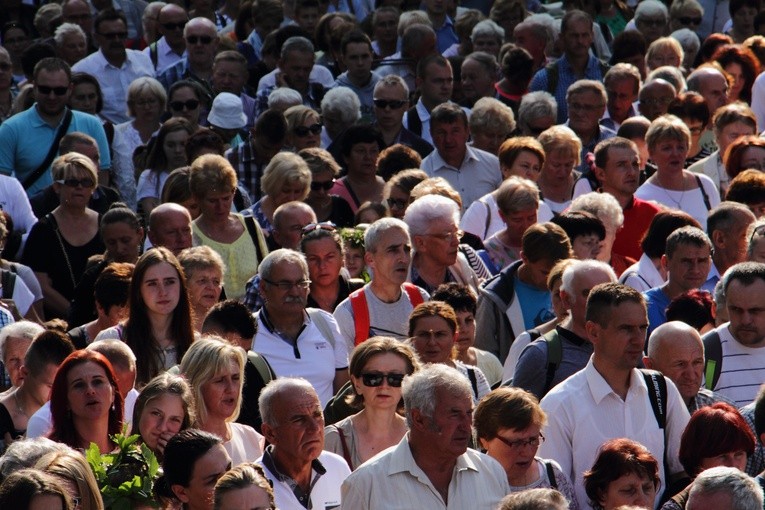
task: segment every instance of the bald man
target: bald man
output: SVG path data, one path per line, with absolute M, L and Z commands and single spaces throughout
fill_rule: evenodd
M 649 82 L 644 84 L 639 93 L 639 108 L 640 114 L 652 121 L 661 115 L 666 114 L 670 103 L 676 96 L 677 92 L 674 86 L 664 79 L 656 78 Z
M 149 226 L 148 239 L 152 246 L 163 246 L 169 249 L 176 257 L 182 250 L 192 246 L 192 239 L 191 216 L 187 209 L 179 204 L 171 203 L 164 203 L 154 208 L 151 213 L 149 219 Z
M 302 230 L 306 225 L 318 222 L 315 213 L 310 206 L 302 202 L 293 201 L 281 205 L 274 211 L 272 235 L 268 239 L 270 251 L 279 248 L 287 248 L 299 251 L 299 247 L 302 236 Z
M 673 381 L 678 389 L 691 414 L 698 409 L 720 401 L 735 405 L 726 398 L 711 391 L 701 387 L 704 365 L 704 349 L 700 334 L 692 327 L 682 322 L 672 321 L 663 324 L 655 329 L 649 337 L 647 351 L 648 355 L 643 357 L 643 361 L 646 367 L 660 372 Z

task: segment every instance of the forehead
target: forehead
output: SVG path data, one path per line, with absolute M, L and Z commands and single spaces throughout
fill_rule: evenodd
M 701 339 L 685 332 L 674 332 L 671 341 L 664 342 L 660 343 L 660 356 L 668 361 L 676 360 L 685 357 L 695 357 L 703 355 L 703 345 Z
M 67 374 L 67 380 L 71 381 L 78 378 L 87 377 L 106 376 L 106 371 L 101 365 L 92 361 L 87 361 L 78 364 L 72 367 Z
M 669 96 L 674 97 L 675 93 L 674 89 L 671 85 L 667 83 L 657 82 L 653 82 L 645 85 L 640 91 L 640 98 L 648 97 Z
M 435 407 L 438 409 L 446 408 L 451 409 L 457 408 L 462 409 L 468 409 L 472 408 L 472 398 L 470 394 L 451 391 L 442 387 L 438 387 L 435 392 Z M 437 415 L 440 413 L 435 413 L 433 414 Z
M 283 62 L 296 65 L 309 65 L 313 63 L 314 59 L 314 54 L 301 51 L 288 51 L 284 56 Z
M 69 79 L 65 71 L 61 70 L 50 71 L 46 70 L 40 70 L 35 78 L 35 82 L 39 84 L 42 83 L 51 83 L 67 85 L 69 84 Z
M 198 22 L 194 22 L 193 20 L 186 25 L 184 33 L 187 35 L 207 35 L 213 37 L 217 35 L 215 28 L 208 25 L 204 23 Z
M 317 408 L 321 410 L 321 405 L 317 395 L 312 389 L 298 387 L 284 388 L 278 395 L 275 402 L 274 412 L 279 422 L 294 416 L 309 414 L 313 413 Z
M 582 90 L 577 92 L 570 94 L 570 100 L 573 101 L 575 100 L 587 102 L 597 102 L 601 100 L 602 96 L 600 93 L 593 90 Z
M 312 211 L 308 211 L 296 208 L 285 212 L 280 215 L 278 223 L 281 225 L 293 225 L 298 224 L 302 226 L 307 225 L 313 221 L 315 221 L 315 216 Z
M 190 226 L 191 222 L 190 217 L 179 211 L 165 211 L 158 219 L 158 224 L 160 228 L 164 227 L 168 229 L 172 228 L 176 228 L 179 226 Z
M 647 322 L 647 316 L 646 307 L 643 302 L 625 301 L 615 306 L 611 306 L 609 315 L 610 319 L 606 327 L 613 328 L 617 328 L 623 325 L 641 325 Z
M 682 243 L 678 244 L 670 260 L 686 257 L 705 257 L 710 255 L 711 249 L 705 244 L 700 245 L 688 242 L 689 243 Z
M 409 241 L 407 234 L 402 229 L 398 228 L 391 228 L 381 234 L 379 238 L 378 246 L 380 249 L 384 249 L 390 246 L 403 244 Z
M 147 269 L 145 273 L 144 280 L 152 278 L 158 278 L 177 277 L 178 275 L 177 271 L 172 265 L 167 262 L 162 261 L 153 265 Z
M 607 163 L 614 163 L 623 161 L 628 160 L 632 160 L 638 156 L 638 152 L 634 149 L 630 147 L 612 147 L 608 149 L 607 156 Z
M 371 53 L 371 47 L 367 44 L 363 42 L 353 42 L 346 45 L 346 53 L 351 54 L 351 53 L 355 54 L 364 53 Z
M 381 86 L 375 90 L 374 94 L 375 98 L 382 99 L 406 99 L 406 95 L 403 87 L 399 84 L 394 84 L 390 85 Z
M 571 34 L 592 33 L 592 24 L 586 20 L 582 19 L 576 19 L 568 21 L 563 35 Z
M 166 22 L 180 20 L 184 20 L 188 18 L 187 14 L 181 7 L 174 4 L 168 4 L 161 9 L 158 18 L 159 22 Z
M 274 264 L 272 271 L 272 278 L 277 279 L 284 279 L 291 278 L 298 279 L 304 275 L 302 268 L 296 263 L 288 260 L 284 260 Z
M 439 63 L 433 62 L 426 66 L 424 70 L 425 78 L 447 78 L 452 77 L 452 69 L 450 64 L 444 65 L 440 65 Z

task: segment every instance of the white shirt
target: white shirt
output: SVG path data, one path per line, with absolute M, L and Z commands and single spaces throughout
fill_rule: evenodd
M 669 190 L 660 187 L 649 181 L 642 184 L 635 193 L 634 197 L 649 201 L 653 201 L 675 210 L 680 210 L 689 214 L 701 224 L 701 228 L 706 231 L 707 217 L 710 209 L 718 206 L 720 202 L 720 195 L 713 181 L 705 175 L 693 173 L 698 177 L 710 203 L 710 208 L 707 208 L 703 199 L 701 188 L 696 188 L 691 190 L 679 191 Z
M 233 467 L 245 462 L 251 462 L 262 455 L 265 438 L 250 426 L 233 422 L 228 424 L 231 431 L 231 439 L 223 443 L 224 448 L 230 456 Z
M 658 426 L 650 401 L 643 375 L 636 369 L 632 370 L 629 388 L 625 401 L 618 396 L 595 368 L 591 358 L 586 367 L 552 389 L 541 401 L 541 407 L 547 413 L 548 423 L 543 430 L 546 441 L 540 446 L 538 457 L 555 459 L 561 466 L 562 470 L 573 482 L 581 509 L 591 508 L 584 488 L 583 473 L 592 467 L 600 447 L 606 440 L 625 437 L 639 442 L 649 449 L 658 462 L 662 486 L 666 487 L 667 478 L 663 468 L 664 448 L 664 433 Z M 667 377 L 667 423 L 666 428 L 668 451 L 667 459 L 670 472 L 677 473 L 683 470 L 678 457 L 681 436 L 689 420 L 689 413 L 674 383 Z
M 494 195 L 490 193 L 478 200 L 473 202 L 467 209 L 460 222 L 460 227 L 463 231 L 471 233 L 485 240 L 505 229 L 506 225 L 501 219 L 499 215 L 499 210 Z M 537 223 L 547 222 L 553 218 L 553 214 L 549 207 L 544 201 L 540 201 L 537 216 Z
M 758 132 L 765 130 L 765 72 L 761 72 L 757 77 L 754 82 L 752 89 L 752 93 L 751 108 L 755 114 L 757 120 Z
M 144 198 L 151 198 L 160 199 L 165 182 L 169 176 L 170 172 L 162 172 L 158 173 L 148 169 L 142 172 L 139 177 L 136 192 L 136 198 L 138 202 Z M 157 179 L 158 175 L 159 182 Z
M 736 407 L 741 407 L 753 402 L 765 377 L 765 348 L 754 348 L 743 345 L 734 338 L 729 328 L 730 323 L 725 323 L 714 330 L 719 334 L 722 350 L 722 365 L 719 379 L 713 391 L 735 402 Z
M 186 56 L 188 52 L 184 51 L 181 55 L 177 53 L 169 46 L 164 35 L 158 41 L 156 46 L 157 50 L 157 63 L 156 70 L 157 74 L 161 72 L 168 67 L 176 63 Z M 149 45 L 142 52 L 151 59 L 151 50 Z
M 32 228 L 38 220 L 35 216 L 31 207 L 29 199 L 20 182 L 16 177 L 0 174 L 0 209 L 8 213 L 12 219 L 14 224 L 14 230 L 23 233 L 22 239 L 25 240 Z
M 72 68 L 72 72 L 84 72 L 92 75 L 98 80 L 103 98 L 103 109 L 99 114 L 116 125 L 130 120 L 127 111 L 127 91 L 130 84 L 137 78 L 145 76 L 154 77 L 155 73 L 153 66 L 149 57 L 140 51 L 126 49 L 126 59 L 122 66 L 118 68 L 109 63 L 100 50 L 77 62 Z
M 319 83 L 327 89 L 334 87 L 335 79 L 330 71 L 325 67 L 315 63 L 309 76 L 309 83 Z M 276 86 L 276 74 L 282 71 L 278 68 L 277 68 L 265 75 L 259 80 L 257 90 L 259 92 L 266 88 Z
M 116 125 L 114 129 L 112 169 L 113 186 L 119 191 L 123 201 L 133 210 L 137 208 L 135 171 L 133 161 L 133 154 L 136 148 L 143 145 L 140 135 L 133 125 L 132 121 L 128 121 L 121 124 Z
M 638 262 L 626 269 L 619 279 L 619 282 L 641 292 L 644 292 L 652 288 L 661 286 L 665 283 L 664 279 L 656 268 L 648 255 L 643 254 Z

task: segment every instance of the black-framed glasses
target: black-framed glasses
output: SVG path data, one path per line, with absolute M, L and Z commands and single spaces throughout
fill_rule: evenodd
M 361 375 L 363 384 L 368 387 L 380 387 L 385 379 L 390 387 L 401 387 L 405 374 L 391 373 L 363 373 Z
M 314 135 L 318 135 L 321 133 L 323 124 L 319 123 L 315 123 L 310 126 L 296 126 L 293 130 L 294 134 L 299 137 L 305 137 L 309 135 L 309 133 Z
M 37 85 L 37 91 L 43 95 L 49 95 L 53 93 L 57 96 L 64 96 L 69 91 L 69 87 L 52 87 L 41 85 Z
M 186 101 L 174 101 L 170 102 L 170 108 L 174 111 L 182 111 L 183 109 L 190 110 L 194 110 L 198 108 L 200 103 L 199 100 L 191 99 Z
M 98 32 L 98 35 L 105 38 L 105 39 L 112 40 L 122 40 L 127 39 L 128 35 L 129 34 L 125 31 L 122 31 L 118 32 L 102 33 Z
M 193 35 L 186 37 L 187 44 L 198 44 L 209 45 L 213 41 L 213 37 L 209 36 L 199 36 Z
M 761 235 L 765 236 L 765 225 L 760 225 L 754 229 L 751 235 L 749 240 L 749 244 L 751 244 L 753 240 L 756 236 Z
M 12 67 L 10 63 L 2 62 L 0 62 L 0 71 L 7 71 L 11 69 Z
M 336 231 L 336 225 L 331 222 L 321 222 L 319 223 L 311 223 L 307 225 L 302 228 L 302 235 L 305 235 L 309 233 L 317 230 Z
M 396 208 L 397 209 L 405 209 L 410 201 L 403 199 L 387 198 L 389 199 L 386 199 L 387 204 L 390 209 Z
M 264 278 L 262 278 L 263 281 L 272 286 L 277 288 L 282 291 L 289 291 L 294 288 L 298 288 L 300 290 L 308 290 L 311 284 L 311 280 L 302 280 L 294 282 L 284 281 L 275 282 Z
M 408 103 L 404 100 L 391 100 L 377 99 L 373 99 L 373 104 L 377 107 L 381 109 L 398 109 L 402 107 Z
M 177 22 L 173 23 L 174 22 L 160 23 L 160 24 L 164 29 L 169 31 L 176 30 L 181 30 L 185 27 L 189 20 L 185 20 L 181 22 Z
M 686 25 L 700 25 L 702 21 L 702 17 L 679 17 L 678 20 L 681 24 Z
M 332 180 L 323 182 L 312 181 L 310 185 L 310 189 L 314 191 L 324 190 L 325 191 L 329 191 L 334 185 L 337 180 L 333 179 Z
M 495 437 L 510 448 L 515 450 L 519 450 L 525 447 L 532 446 L 536 448 L 545 441 L 545 437 L 541 433 L 536 437 L 531 438 L 511 441 L 499 435 Z
M 86 188 L 91 188 L 95 186 L 95 182 L 89 178 L 78 179 L 70 178 L 68 179 L 56 180 L 55 182 L 61 185 L 73 188 L 81 187 Z

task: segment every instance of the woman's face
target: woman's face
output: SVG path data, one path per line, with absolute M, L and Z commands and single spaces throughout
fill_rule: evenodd
M 80 208 L 84 209 L 88 207 L 91 198 L 97 184 L 93 179 L 92 175 L 84 171 L 78 171 L 63 179 L 63 183 L 58 182 L 54 183 L 54 189 L 58 194 L 61 205 L 74 208 Z
M 488 34 L 483 36 L 478 36 L 473 42 L 473 50 L 485 52 L 497 58 L 501 45 L 501 41 L 497 38 Z
M 291 134 L 292 144 L 295 148 L 296 152 L 306 148 L 313 148 L 320 147 L 322 127 L 320 118 L 316 115 L 308 115 L 304 121 L 293 129 Z
M 537 215 L 538 207 L 534 207 L 529 209 L 507 213 L 500 211 L 499 213 L 506 226 L 507 233 L 510 240 L 514 245 L 519 246 L 524 232 L 531 226 L 537 223 Z
M 733 26 L 736 30 L 745 34 L 751 34 L 754 30 L 754 19 L 758 12 L 756 8 L 749 6 L 742 6 L 732 15 L 731 19 Z
M 745 82 L 742 66 L 735 62 L 731 62 L 723 69 L 734 78 L 734 82 L 729 92 L 729 96 L 732 102 L 739 98 L 744 86 Z
M 22 53 L 31 43 L 29 36 L 25 33 L 23 29 L 17 28 L 12 28 L 6 31 L 2 44 L 14 59 L 20 58 Z
M 199 99 L 192 89 L 187 87 L 181 87 L 173 92 L 172 96 L 169 98 L 168 103 L 172 117 L 181 117 L 187 119 L 195 128 L 198 126 L 200 111 L 200 103 Z
M 85 82 L 74 86 L 69 102 L 69 106 L 73 109 L 94 115 L 97 115 L 98 91 L 95 85 Z
M 92 422 L 106 418 L 114 401 L 114 389 L 107 376 L 105 369 L 96 362 L 86 361 L 71 368 L 67 374 L 67 401 L 73 417 Z
M 304 252 L 308 263 L 309 271 L 309 277 L 312 282 L 312 286 L 319 288 L 329 286 L 338 280 L 340 271 L 343 266 L 343 256 L 339 248 L 333 239 L 328 237 L 306 242 Z
M 522 430 L 505 428 L 497 430 L 497 437 L 490 440 L 480 439 L 487 453 L 501 464 L 510 481 L 524 476 L 532 466 L 539 444 L 538 440 L 540 435 L 541 428 L 538 424 L 534 424 Z M 519 445 L 520 440 L 525 442 Z
M 134 113 L 134 116 L 137 121 L 158 123 L 163 112 L 160 108 L 161 101 L 155 95 L 149 92 L 145 92 L 136 96 L 135 101 L 132 101 L 131 107 Z
M 473 312 L 467 311 L 462 311 L 456 312 L 458 326 L 456 342 L 456 346 L 459 352 L 465 352 L 475 343 L 475 318 Z
M 236 191 L 233 190 L 229 191 L 210 191 L 202 199 L 198 201 L 198 207 L 201 213 L 208 219 L 214 222 L 226 221 L 229 218 L 234 197 Z
M 387 199 L 387 204 L 390 212 L 390 216 L 399 219 L 403 219 L 404 215 L 409 204 L 410 194 L 398 186 L 390 186 L 389 195 Z
M 658 140 L 653 147 L 649 147 L 650 158 L 657 167 L 658 172 L 671 173 L 682 172 L 688 153 L 689 147 L 685 140 L 681 140 L 667 138 Z
M 145 406 L 139 419 L 138 430 L 144 443 L 153 451 L 163 450 L 168 440 L 181 430 L 185 415 L 183 402 L 180 396 L 169 393 L 165 393 L 149 401 Z
M 686 125 L 688 127 L 691 134 L 691 146 L 697 147 L 705 127 L 702 121 L 698 119 L 687 117 L 681 119 Z
M 365 265 L 363 251 L 357 248 L 346 248 L 344 258 L 344 262 L 345 268 L 349 271 L 351 278 L 359 278 L 364 269 Z
M 529 179 L 535 182 L 538 180 L 541 169 L 541 160 L 537 155 L 529 151 L 521 151 L 517 156 L 510 167 L 502 167 L 503 177 L 505 179 L 514 175 Z
M 109 258 L 115 262 L 120 262 L 135 263 L 137 259 L 141 244 L 143 240 L 143 228 L 136 229 L 124 222 L 118 222 L 104 226 L 101 230 L 101 235 L 107 251 Z
M 572 248 L 575 258 L 581 260 L 596 259 L 602 248 L 602 242 L 599 236 L 594 233 L 577 236 L 572 243 Z
M 744 149 L 741 158 L 740 170 L 742 171 L 746 169 L 756 169 L 761 171 L 765 171 L 765 148 L 756 146 L 751 146 Z
M 640 476 L 634 473 L 629 473 L 611 482 L 602 497 L 601 504 L 604 510 L 613 510 L 623 505 L 631 505 L 649 509 L 653 508 L 655 502 L 656 492 L 656 488 L 654 481 L 645 476 Z
M 312 174 L 311 187 L 306 201 L 313 204 L 319 204 L 324 205 L 329 199 L 329 191 L 334 184 L 334 178 L 333 173 L 329 170 L 322 170 Z
M 501 145 L 507 138 L 507 133 L 501 130 L 496 131 L 481 129 L 474 129 L 470 131 L 474 147 L 491 153 L 492 154 L 497 154 Z
M 190 137 L 188 133 L 185 129 L 180 129 L 167 134 L 164 140 L 163 147 L 167 163 L 167 168 L 169 172 L 175 169 L 186 165 L 187 161 L 185 149 L 187 139 Z
M 456 334 L 450 329 L 449 324 L 445 319 L 439 316 L 430 316 L 417 319 L 413 334 L 413 345 L 423 363 L 445 363 L 451 360 L 456 338 Z
M 213 506 L 213 490 L 218 479 L 231 468 L 231 459 L 222 444 L 217 444 L 195 462 L 192 470 L 192 474 L 186 487 L 174 485 L 172 489 L 188 510 L 210 510 Z
M 715 467 L 733 467 L 743 472 L 746 467 L 748 457 L 746 452 L 743 450 L 735 450 L 737 451 L 728 452 L 712 457 L 703 457 L 700 464 L 701 471 Z
M 495 93 L 494 86 L 497 77 L 488 72 L 484 66 L 475 60 L 468 58 L 463 62 L 461 70 L 461 82 L 463 95 L 466 100 L 472 103 L 483 97 L 493 97 Z
M 219 498 L 220 503 L 217 510 L 268 510 L 272 508 L 270 498 L 267 492 L 261 487 L 255 485 L 251 485 L 246 487 L 227 491 Z
M 400 355 L 392 353 L 383 353 L 372 357 L 362 368 L 361 377 L 352 376 L 352 382 L 357 393 L 363 397 L 365 407 L 378 409 L 383 408 L 395 410 L 401 399 L 401 379 L 395 382 L 396 386 L 391 385 L 390 380 L 384 376 L 379 386 L 370 386 L 364 383 L 364 374 L 381 375 L 397 375 L 403 378 L 407 373 L 407 363 Z M 370 384 L 376 382 L 368 380 Z
M 164 316 L 171 315 L 178 304 L 180 299 L 181 285 L 178 273 L 174 266 L 166 262 L 160 262 L 149 267 L 145 273 L 141 285 L 141 294 L 144 304 L 149 311 L 155 314 Z
M 726 125 L 720 130 L 719 134 L 716 134 L 716 139 L 720 154 L 724 154 L 730 144 L 740 137 L 750 135 L 754 135 L 755 131 L 754 127 L 743 122 L 738 121 Z
M 73 65 L 82 59 L 87 55 L 87 42 L 80 34 L 69 34 L 65 36 L 61 45 L 57 46 L 59 57 L 66 61 L 71 66 Z
M 242 382 L 240 378 L 240 373 L 239 366 L 235 360 L 231 360 L 224 368 L 221 372 L 216 373 L 213 378 L 201 384 L 201 392 L 203 399 L 203 403 L 207 411 L 208 417 L 220 420 L 224 420 L 232 416 L 235 411 L 241 390 Z
M 647 56 L 647 64 L 650 71 L 659 68 L 657 67 L 666 66 L 679 67 L 681 63 L 679 56 L 671 48 L 667 47 L 653 52 L 649 59 Z
M 297 180 L 290 182 L 285 182 L 277 193 L 273 198 L 274 204 L 274 209 L 281 205 L 293 201 L 302 201 L 303 197 L 306 193 L 306 188 L 310 186 L 309 184 L 304 184 Z
M 345 160 L 348 168 L 348 174 L 360 176 L 373 176 L 376 172 L 377 160 L 380 150 L 377 142 L 373 142 L 367 143 L 361 142 L 352 146 L 351 150 L 349 155 L 345 156 Z
M 562 285 L 562 279 L 559 278 L 554 284 L 551 293 L 551 298 L 553 311 L 557 319 L 562 319 L 568 315 L 568 311 L 560 297 L 560 289 Z
M 558 149 L 550 152 L 545 161 L 540 177 L 544 177 L 545 184 L 559 184 L 568 182 L 571 178 L 576 162 L 576 156 L 569 151 Z
M 187 279 L 187 289 L 192 306 L 196 309 L 200 308 L 207 311 L 219 301 L 222 289 L 222 281 L 223 277 L 221 271 L 215 267 L 201 268 L 193 270 Z

